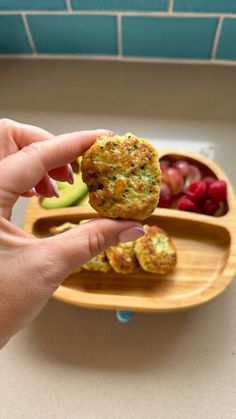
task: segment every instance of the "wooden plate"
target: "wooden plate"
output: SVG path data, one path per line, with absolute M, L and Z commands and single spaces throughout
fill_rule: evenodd
M 180 153 L 176 151 L 161 151 L 158 156 L 173 159 L 184 158 L 201 165 L 205 176 L 214 174 L 217 178 L 226 180 L 228 185 L 228 205 L 226 214 L 220 217 L 215 217 L 170 209 L 157 209 L 145 223 L 157 225 L 167 231 L 176 244 L 178 261 L 174 272 L 166 276 L 147 273 L 141 270 L 133 274 L 123 275 L 111 271 L 107 274 L 85 271 L 69 276 L 54 294 L 55 298 L 70 304 L 94 308 L 165 312 L 176 311 L 200 305 L 218 296 L 230 283 L 235 275 L 236 267 L 236 203 L 232 186 L 223 171 L 213 162 L 202 156 L 190 153 Z M 37 198 L 31 198 L 25 220 L 25 231 L 32 233 L 40 238 L 49 236 L 49 228 L 53 225 L 59 225 L 67 221 L 78 222 L 82 219 L 97 217 L 97 213 L 92 209 L 77 207 L 73 207 L 54 210 L 46 210 L 41 207 Z

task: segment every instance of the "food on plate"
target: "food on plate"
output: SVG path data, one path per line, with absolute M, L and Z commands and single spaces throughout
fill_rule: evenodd
M 198 203 L 191 200 L 188 196 L 184 195 L 178 201 L 177 206 L 179 210 L 187 211 L 192 212 L 200 213 L 201 211 L 201 209 Z
M 188 175 L 190 170 L 189 167 L 190 166 L 188 162 L 185 160 L 177 160 L 173 165 L 173 167 L 175 167 L 183 177 L 184 178 L 186 178 Z
M 173 200 L 173 195 L 169 186 L 167 183 L 162 183 L 161 186 L 160 193 L 159 206 L 162 208 L 170 208 L 172 204 Z
M 141 268 L 148 272 L 160 274 L 165 274 L 171 271 L 174 267 L 176 263 L 176 252 L 175 247 L 172 241 L 165 231 L 156 226 L 144 225 L 145 234 L 142 238 L 135 241 L 118 244 L 109 248 L 93 258 L 82 266 L 75 269 L 72 273 L 77 273 L 83 270 L 90 271 L 94 271 L 106 273 L 113 269 L 116 273 L 125 274 L 136 272 Z M 50 227 L 49 232 L 54 235 L 62 233 L 78 226 L 76 223 L 66 222 L 60 225 Z M 82 219 L 79 224 L 83 224 L 92 220 L 87 219 Z
M 87 193 L 83 198 L 78 200 L 79 201 L 76 201 L 74 205 L 77 206 L 84 207 L 88 207 L 92 208 L 91 207 L 89 203 L 89 194 Z
M 186 160 L 171 160 L 163 159 L 160 161 L 160 165 L 162 172 L 162 178 L 163 182 L 161 187 L 159 203 L 159 207 L 164 208 L 170 208 L 216 216 L 220 216 L 224 215 L 227 209 L 227 183 L 223 180 L 218 180 L 214 175 L 206 177 L 202 175 L 206 172 L 193 164 L 191 164 Z
M 207 195 L 207 188 L 206 184 L 202 181 L 194 181 L 185 189 L 185 193 L 189 199 L 190 199 L 193 201 L 199 201 Z
M 153 273 L 162 274 L 166 274 L 172 271 L 176 264 L 177 259 L 175 246 L 172 240 L 165 231 L 158 227 L 154 225 L 150 226 L 148 225 L 144 225 L 145 235 L 139 239 L 135 243 L 134 250 L 137 258 L 143 270 Z
M 208 189 L 210 185 L 210 184 L 216 181 L 216 179 L 212 177 L 206 177 L 201 180 L 205 183 L 207 190 L 208 193 Z
M 207 197 L 202 203 L 201 205 L 202 213 L 208 215 L 214 215 L 219 209 L 219 202 L 215 201 L 210 197 Z
M 66 222 L 58 226 L 53 226 L 49 228 L 50 233 L 54 235 L 62 233 L 71 229 L 71 228 L 78 227 L 78 224 L 75 224 L 70 222 Z
M 185 178 L 185 187 L 187 186 L 191 183 L 195 181 L 200 181 L 202 179 L 202 175 L 199 168 L 195 165 L 189 165 L 188 168 L 188 173 L 186 177 Z
M 86 184 L 82 181 L 82 177 L 81 174 L 78 174 L 74 173 L 74 184 L 72 185 L 68 184 L 61 186 L 66 183 L 64 182 L 60 182 L 59 187 L 59 194 L 60 194 L 59 198 L 55 197 L 47 198 L 43 198 L 41 202 L 42 207 L 46 209 L 50 209 L 67 207 L 73 204 L 80 199 L 81 199 L 85 196 L 87 192 L 87 188 Z
M 127 242 L 125 243 L 120 243 L 115 246 L 113 246 L 106 250 L 106 254 L 109 262 L 111 266 L 114 270 L 115 272 L 125 274 L 137 271 L 139 268 L 139 264 L 134 252 L 134 246 L 135 242 Z
M 217 181 L 211 183 L 208 188 L 208 192 L 209 196 L 213 199 L 218 202 L 226 200 L 227 194 L 227 185 L 225 181 L 221 180 L 217 180 Z
M 89 192 L 89 201 L 92 207 L 102 216 L 110 218 L 135 219 L 140 220 L 147 218 L 156 208 L 159 198 L 161 177 L 161 173 L 156 149 L 147 141 L 132 134 L 127 134 L 122 136 L 117 135 L 113 137 L 99 137 L 91 147 L 85 153 L 83 157 L 81 166 L 83 181 L 87 184 Z
M 171 167 L 167 169 L 168 181 L 168 183 L 173 195 L 175 196 L 179 194 L 183 189 L 184 183 L 183 178 L 179 171 L 175 168 L 173 167 Z
M 101 253 L 90 260 L 90 261 L 83 265 L 83 269 L 90 271 L 99 271 L 105 273 L 109 272 L 111 269 L 111 268 L 107 259 L 106 254 L 105 252 L 101 252 Z

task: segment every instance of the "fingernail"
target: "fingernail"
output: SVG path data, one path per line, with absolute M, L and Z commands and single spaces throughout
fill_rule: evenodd
M 71 165 L 68 165 L 69 174 L 68 175 L 68 183 L 72 185 L 74 184 L 74 178 L 73 171 Z
M 35 196 L 38 197 L 40 196 L 37 192 L 35 188 L 33 186 L 32 190 Z
M 58 198 L 59 198 L 60 194 L 59 196 L 59 192 L 56 182 L 52 179 L 50 179 L 50 183 L 53 191 L 54 192 L 54 196 Z
M 113 131 L 105 129 L 101 129 L 101 130 L 106 132 L 108 136 L 112 136 L 113 135 Z
M 137 239 L 143 236 L 145 233 L 143 229 L 144 228 L 138 227 L 134 227 L 121 231 L 121 233 L 119 235 L 119 241 L 123 242 L 132 241 Z

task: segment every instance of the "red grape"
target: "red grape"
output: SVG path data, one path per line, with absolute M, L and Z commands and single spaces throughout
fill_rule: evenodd
M 167 182 L 169 185 L 173 194 L 173 195 L 177 195 L 182 191 L 184 182 L 182 177 L 178 170 L 172 167 L 171 167 L 167 169 L 168 178 L 168 182 Z
M 163 161 L 160 162 L 160 166 L 162 174 L 162 182 L 167 183 L 168 183 L 169 177 L 167 172 L 168 168 L 168 161 L 163 160 Z
M 164 208 L 170 208 L 171 206 L 172 201 L 173 197 L 170 187 L 165 183 L 163 183 L 161 184 L 160 197 L 158 206 Z
M 187 186 L 194 181 L 198 181 L 201 180 L 202 176 L 200 171 L 197 166 L 193 165 L 189 165 L 189 171 L 187 177 L 186 176 L 186 181 L 185 186 Z
M 174 166 L 180 173 L 183 177 L 186 177 L 188 175 L 189 171 L 189 163 L 187 161 L 183 160 L 179 160 L 177 161 L 173 164 L 173 168 Z

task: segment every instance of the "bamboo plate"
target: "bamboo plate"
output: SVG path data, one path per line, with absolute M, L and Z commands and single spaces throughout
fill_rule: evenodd
M 175 271 L 167 276 L 163 276 L 147 273 L 141 270 L 133 274 L 123 275 L 114 272 L 102 273 L 84 271 L 80 273 L 70 275 L 56 291 L 53 297 L 69 304 L 93 308 L 140 311 L 167 312 L 185 309 L 205 303 L 219 295 L 230 283 L 235 275 L 236 267 L 236 203 L 232 186 L 224 173 L 215 163 L 204 157 L 196 154 L 162 150 L 159 154 L 160 158 L 180 159 L 184 158 L 200 166 L 205 176 L 214 174 L 217 178 L 226 180 L 228 185 L 228 206 L 226 214 L 220 217 L 216 217 L 170 209 L 158 208 L 145 223 L 157 225 L 168 232 L 176 244 L 178 261 Z M 25 219 L 25 231 L 32 233 L 40 238 L 49 236 L 49 228 L 53 225 L 60 225 L 66 221 L 78 222 L 82 219 L 97 217 L 97 213 L 91 208 L 74 207 L 52 210 L 46 210 L 41 207 L 38 198 L 33 197 L 30 202 Z

